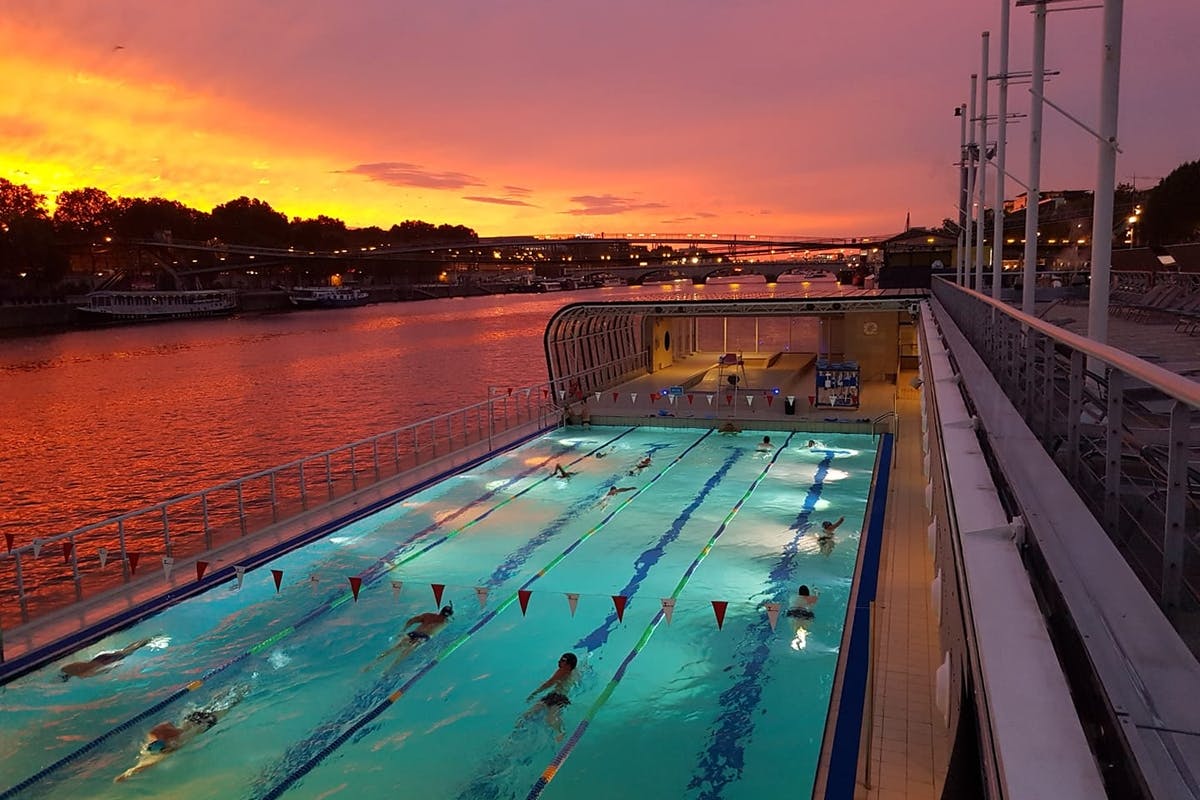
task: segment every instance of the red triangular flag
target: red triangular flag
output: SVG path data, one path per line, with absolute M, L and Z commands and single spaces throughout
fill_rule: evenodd
M 64 563 L 69 563 L 73 547 L 73 543 L 70 541 L 64 541 L 62 544 Z
M 659 396 L 657 392 L 651 392 L 649 398 L 650 396 L 650 400 L 653 404 L 657 400 Z
M 513 390 L 511 387 L 507 389 L 507 393 L 509 397 L 510 396 L 512 395 Z
M 687 396 L 687 399 L 690 406 L 693 402 L 694 396 L 690 392 Z
M 357 601 L 362 581 L 361 577 L 355 576 L 348 577 L 355 603 Z
M 728 605 L 727 601 L 721 601 L 713 600 L 712 604 L 716 617 L 718 627 L 719 631 L 722 628 L 727 606 Z
M 612 598 L 616 610 L 616 614 L 619 622 L 623 620 L 623 615 L 628 598 L 620 595 L 614 595 Z
M 521 609 L 523 617 L 526 612 L 531 592 L 530 590 L 520 589 L 518 593 L 519 602 Z
M 274 581 L 275 586 L 278 594 L 280 588 L 281 582 L 283 575 L 283 571 L 278 569 L 272 569 L 271 571 Z
M 544 387 L 542 389 L 543 399 L 547 398 L 549 393 L 549 389 Z
M 765 606 L 767 613 L 770 626 L 773 632 L 775 630 L 779 614 L 781 608 L 781 604 L 777 602 L 767 602 Z
M 612 395 L 613 401 L 616 402 L 619 398 L 619 392 L 613 392 Z
M 197 581 L 201 580 L 206 570 L 210 563 L 206 561 L 196 561 L 196 577 Z
M 13 548 L 15 539 L 15 534 L 11 533 L 6 533 L 4 534 L 7 546 L 7 550 L 11 552 Z
M 431 584 L 433 591 L 436 605 L 440 606 L 442 602 L 442 598 L 445 587 L 445 584 Z
M 574 618 L 576 611 L 579 597 L 579 593 L 566 593 L 571 614 Z
M 136 552 L 127 552 L 127 558 L 130 568 L 131 574 L 135 574 L 139 559 L 140 559 L 140 553 Z
M 728 394 L 726 395 L 727 405 L 732 403 L 732 394 Z
M 769 407 L 774 405 L 773 404 L 773 395 L 768 395 L 766 396 L 767 402 Z

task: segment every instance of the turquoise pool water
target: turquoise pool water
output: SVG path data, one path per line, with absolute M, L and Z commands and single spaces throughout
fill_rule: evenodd
M 0 797 L 229 797 L 300 797 L 567 798 L 589 800 L 618 797 L 743 798 L 811 793 L 874 460 L 871 436 L 822 436 L 820 448 L 807 448 L 808 435 L 772 433 L 770 450 L 758 450 L 764 432 L 726 436 L 698 429 L 601 428 L 554 432 L 421 492 L 314 544 L 154 617 L 0 689 L 5 757 L 0 766 Z M 113 779 L 136 763 L 150 727 L 211 706 L 232 691 L 240 698 L 213 726 L 147 770 L 117 784 Z M 540 717 L 519 726 L 530 693 L 550 676 L 562 652 L 575 652 L 581 667 L 562 717 L 562 740 Z M 396 643 L 406 618 L 435 610 L 434 584 L 456 611 L 450 624 L 399 662 L 378 656 Z M 61 682 L 60 666 L 149 637 L 158 638 L 98 676 Z M 802 582 L 819 595 L 812 620 L 799 632 L 785 612 Z M 821 521 L 845 516 L 832 544 L 817 542 Z M 783 604 L 774 630 L 763 605 Z M 575 473 L 567 480 L 551 476 L 555 462 Z M 675 600 L 670 622 L 663 618 L 663 598 Z M 613 595 L 628 598 L 619 622 Z M 357 600 L 352 599 L 350 577 L 362 580 Z M 720 629 L 713 601 L 726 604 Z M 270 568 L 282 572 L 278 593 Z M 612 487 L 630 490 L 603 500 Z

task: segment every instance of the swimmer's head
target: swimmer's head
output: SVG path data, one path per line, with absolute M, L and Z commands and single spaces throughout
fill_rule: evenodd
M 798 590 L 799 597 L 800 596 L 806 597 L 810 596 L 810 588 L 806 585 L 801 585 Z
M 812 448 L 816 446 L 816 444 L 815 440 L 810 439 L 807 444 L 807 447 Z
M 559 658 L 559 664 L 567 666 L 574 670 L 577 666 L 578 661 L 575 654 L 570 652 L 566 652 Z
M 440 614 L 444 617 L 448 618 L 454 615 L 454 610 L 452 604 L 448 604 L 440 609 Z
M 148 753 L 157 753 L 165 750 L 166 744 L 164 740 L 157 739 L 145 745 Z
M 60 672 L 59 677 L 60 681 L 65 682 L 69 681 L 71 675 L 66 672 Z

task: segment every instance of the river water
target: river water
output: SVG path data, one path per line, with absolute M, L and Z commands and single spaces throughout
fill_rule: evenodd
M 515 295 L 383 304 L 351 309 L 268 314 L 123 327 L 0 340 L 0 532 L 14 533 L 18 544 L 66 530 L 485 400 L 490 387 L 521 387 L 547 379 L 542 335 L 550 315 L 566 303 L 619 296 L 639 290 L 619 288 L 538 296 Z

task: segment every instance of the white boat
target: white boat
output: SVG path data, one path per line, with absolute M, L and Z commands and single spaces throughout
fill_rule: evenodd
M 95 323 L 138 322 L 226 315 L 235 312 L 238 303 L 236 290 L 157 291 L 153 290 L 117 291 L 95 291 L 87 295 L 87 305 L 77 306 L 77 310 L 85 321 Z
M 368 292 L 356 287 L 319 286 L 321 287 L 295 287 L 289 290 L 289 299 L 293 306 L 300 308 L 337 308 L 363 306 L 369 302 L 370 296 Z

